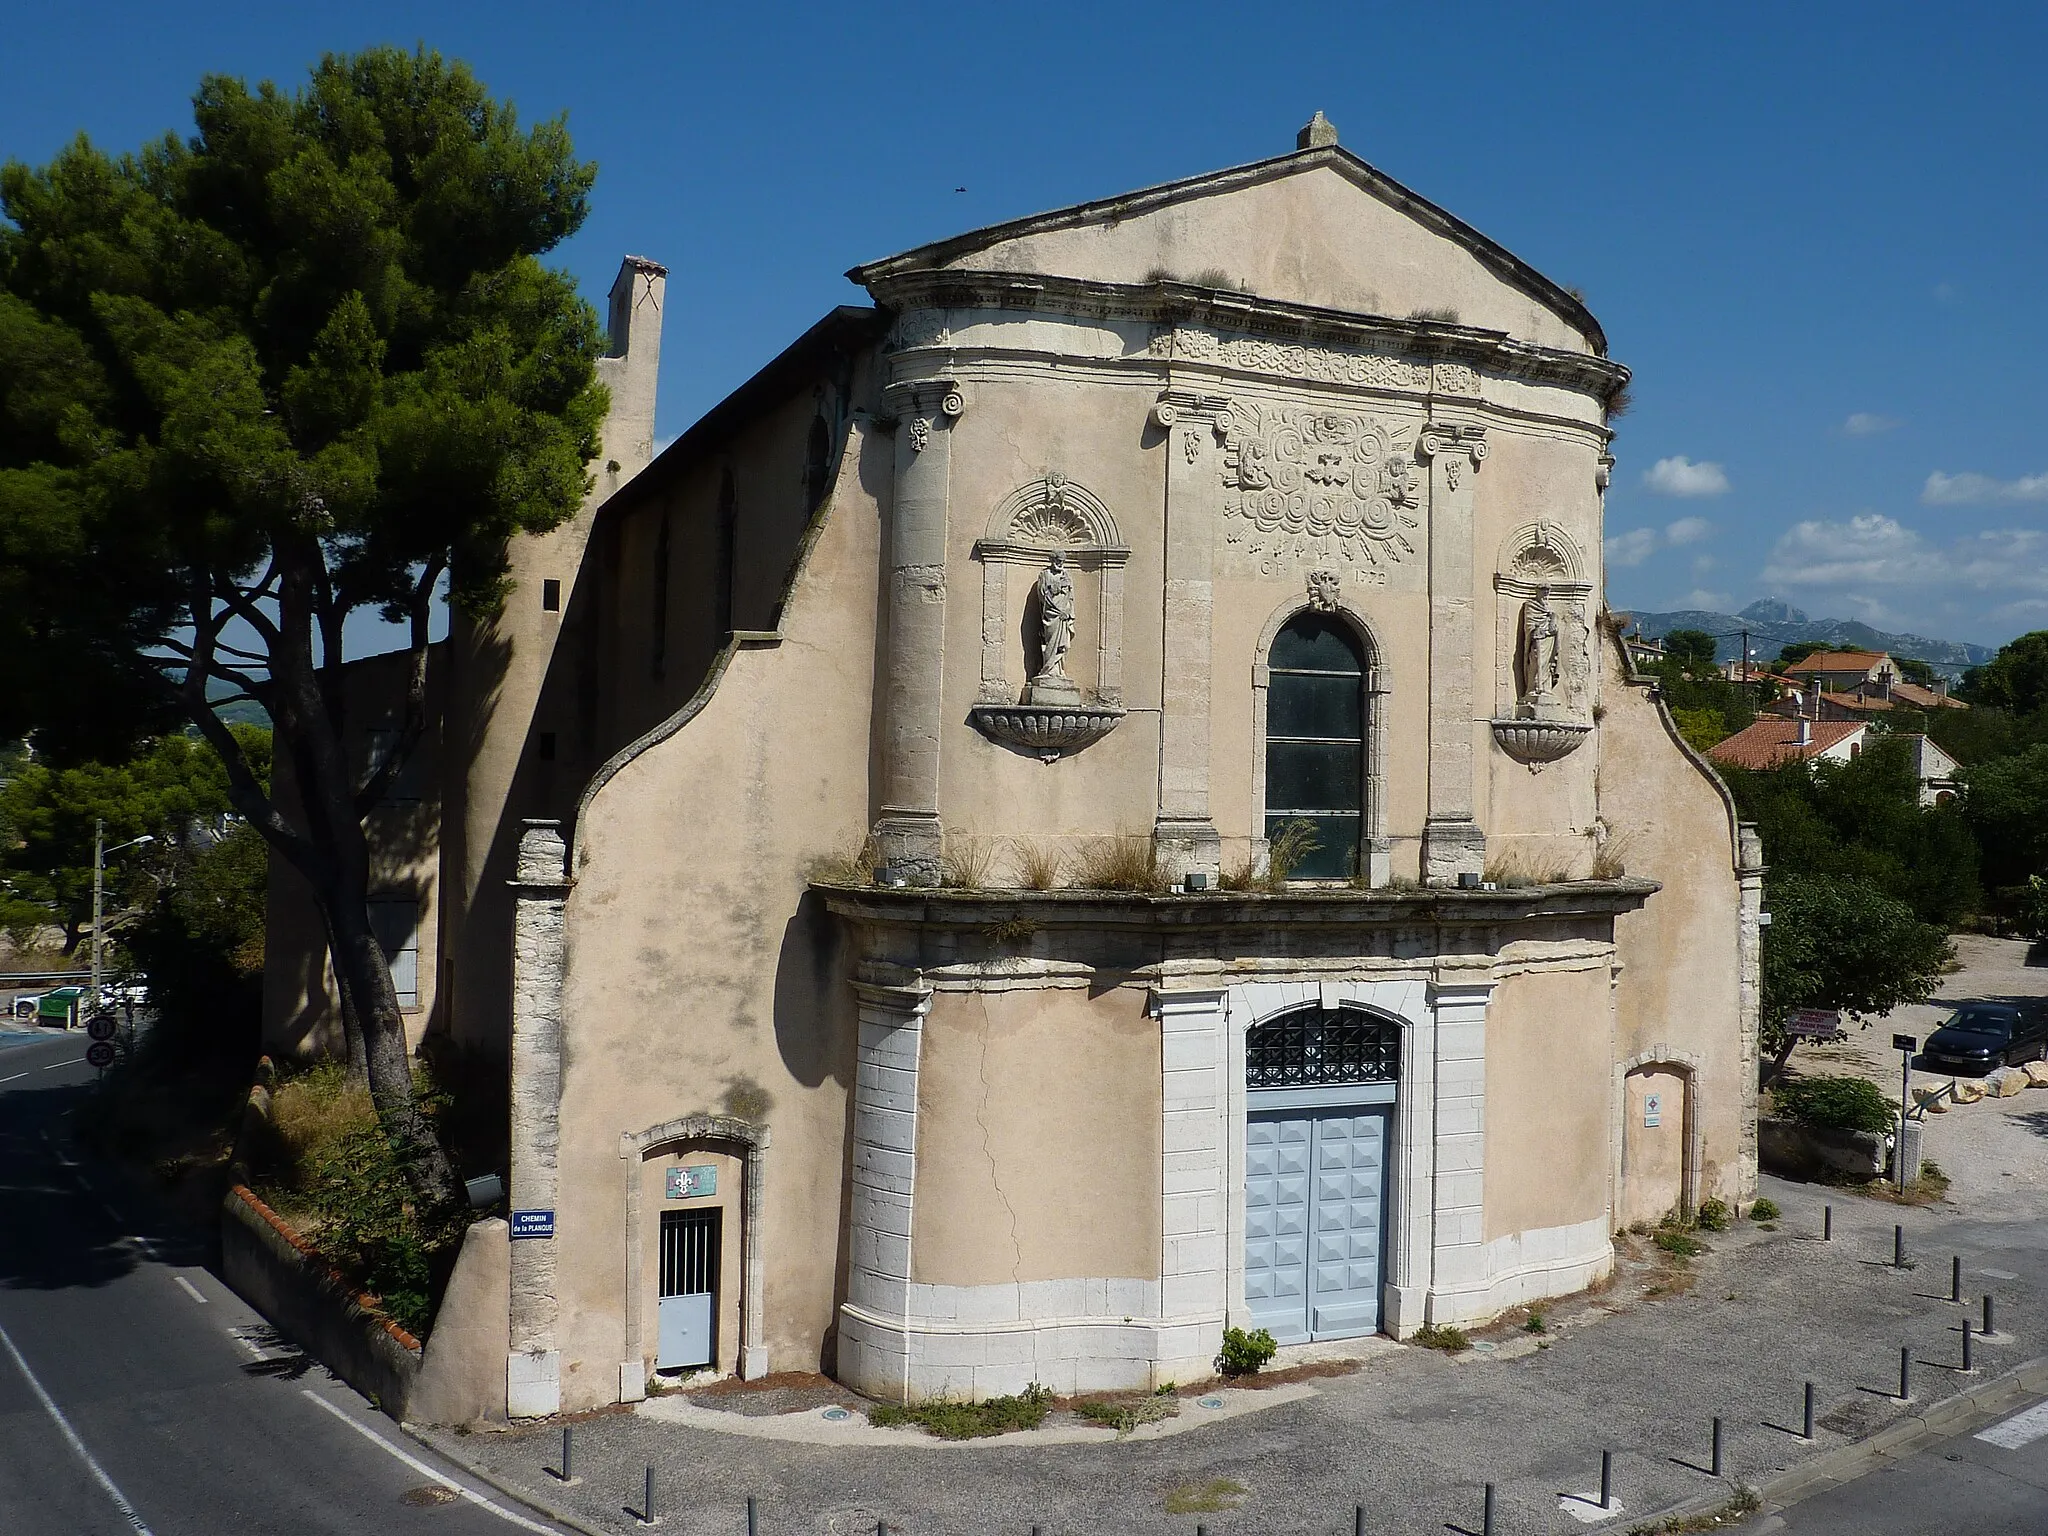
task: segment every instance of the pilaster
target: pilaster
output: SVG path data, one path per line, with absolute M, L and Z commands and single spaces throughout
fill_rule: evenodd
M 1160 1312 L 1169 1319 L 1197 1318 L 1213 1326 L 1220 1349 L 1228 1270 L 1226 1202 L 1226 988 L 1160 988 L 1153 996 L 1160 1027 L 1163 1082 L 1162 1250 L 1160 1268 Z
M 1754 823 L 1737 824 L 1737 873 L 1739 893 L 1739 956 L 1740 1062 L 1738 1072 L 1741 1096 L 1736 1198 L 1745 1200 L 1753 1197 L 1758 1184 L 1759 1156 L 1757 1143 L 1758 1061 L 1760 1042 L 1762 912 L 1766 868 L 1760 834 Z
M 1163 431 L 1165 451 L 1165 541 L 1159 787 L 1153 845 L 1163 872 L 1172 881 L 1196 870 L 1221 875 L 1221 843 L 1210 812 L 1213 591 L 1216 529 L 1224 491 L 1218 454 L 1217 422 L 1228 407 L 1227 398 L 1168 389 L 1152 410 L 1152 421 Z
M 566 959 L 565 903 L 573 882 L 566 873 L 566 847 L 556 820 L 527 820 L 519 845 L 516 878 L 508 882 L 514 894 L 513 1002 L 510 1071 L 510 1197 L 513 1210 L 555 1210 L 558 1194 L 562 1042 L 562 992 Z M 511 1244 L 507 1384 L 508 1413 L 514 1418 L 547 1416 L 561 1406 L 555 1237 L 514 1240 Z
M 1426 885 L 1451 885 L 1463 874 L 1481 875 L 1485 859 L 1485 835 L 1475 821 L 1474 686 L 1474 490 L 1478 468 L 1489 452 L 1484 425 L 1433 420 L 1420 432 L 1417 455 L 1430 463 L 1430 600 L 1428 813 L 1423 838 L 1423 874 Z
M 890 527 L 889 623 L 886 653 L 886 716 L 881 813 L 873 829 L 880 861 L 896 866 L 912 884 L 937 884 L 942 835 L 938 797 L 944 651 L 949 479 L 952 426 L 965 411 L 964 397 L 951 379 L 920 379 L 893 384 L 886 394 L 897 418 L 895 484 Z
M 903 1402 L 911 1392 L 910 1292 L 916 1151 L 918 1077 L 923 1019 L 930 1010 L 932 991 L 922 980 L 903 984 L 855 981 L 859 1015 L 854 1111 L 848 1290 L 841 1312 L 839 1375 L 851 1385 L 874 1396 Z
M 1486 1309 L 1489 1283 L 1485 1260 L 1484 1199 L 1486 1012 L 1495 981 L 1487 967 L 1441 967 L 1430 983 L 1428 1000 L 1434 1016 L 1433 1170 L 1429 1321 L 1440 1324 L 1467 1321 Z

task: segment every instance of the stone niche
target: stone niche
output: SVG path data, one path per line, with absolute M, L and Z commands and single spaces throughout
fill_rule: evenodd
M 1095 495 L 1055 470 L 1007 494 L 998 506 L 973 554 L 982 566 L 982 671 L 972 721 L 990 739 L 1050 763 L 1107 735 L 1124 716 L 1122 673 L 1125 568 L 1129 555 L 1109 511 Z M 1044 622 L 1048 573 L 1057 570 L 1057 601 L 1070 610 L 1056 637 Z
M 1557 523 L 1539 520 L 1516 529 L 1504 543 L 1494 581 L 1496 593 L 1496 704 L 1490 724 L 1499 748 L 1534 771 L 1573 752 L 1592 732 L 1598 673 L 1592 642 L 1592 590 L 1578 545 Z

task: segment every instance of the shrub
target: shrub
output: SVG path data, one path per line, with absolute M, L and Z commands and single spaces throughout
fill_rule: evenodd
M 1532 1311 L 1525 1322 L 1524 1330 L 1531 1333 L 1542 1334 L 1547 1332 L 1547 1324 L 1540 1313 Z
M 1168 883 L 1157 862 L 1153 841 L 1146 834 L 1126 834 L 1092 840 L 1084 846 L 1074 868 L 1075 884 L 1085 888 L 1155 894 L 1165 892 Z
M 1294 818 L 1283 823 L 1268 841 L 1268 882 L 1278 884 L 1287 881 L 1306 859 L 1321 847 L 1314 823 L 1304 818 Z
M 1263 1328 L 1248 1332 L 1238 1327 L 1226 1327 L 1222 1347 L 1215 1363 L 1220 1374 L 1231 1377 L 1256 1374 L 1272 1359 L 1277 1350 L 1277 1344 L 1270 1332 Z
M 1761 1198 L 1752 1203 L 1749 1214 L 1752 1220 L 1760 1222 L 1778 1220 L 1781 1214 L 1780 1208 L 1769 1198 Z
M 1885 1132 L 1894 1122 L 1896 1109 L 1873 1083 L 1857 1076 L 1827 1075 L 1781 1081 L 1771 1089 L 1779 1114 L 1811 1128 L 1869 1132 Z
M 1681 1259 L 1688 1259 L 1709 1251 L 1705 1243 L 1679 1229 L 1659 1231 L 1653 1240 L 1658 1248 Z
M 1696 1214 L 1695 1223 L 1700 1230 L 1714 1232 L 1726 1231 L 1731 1224 L 1732 1214 L 1728 1204 L 1717 1197 L 1710 1197 L 1701 1204 Z
M 1424 1347 L 1450 1353 L 1462 1352 L 1470 1347 L 1470 1337 L 1461 1329 L 1453 1325 L 1441 1325 L 1429 1324 L 1419 1329 L 1412 1337 L 1414 1342 Z
M 1094 1400 L 1076 1401 L 1072 1409 L 1077 1415 L 1094 1423 L 1115 1429 L 1119 1437 L 1128 1436 L 1139 1426 L 1178 1417 L 1179 1403 L 1173 1396 L 1156 1394 L 1149 1397 L 1121 1402 Z
M 1012 841 L 1010 848 L 1017 883 L 1022 888 L 1032 890 L 1050 890 L 1058 885 L 1061 873 L 1062 857 L 1056 846 L 1021 840 Z
M 869 1410 L 869 1423 L 884 1427 L 915 1423 L 937 1438 L 955 1440 L 993 1436 L 1015 1431 L 1037 1429 L 1042 1423 L 1054 1397 L 1050 1389 L 1033 1382 L 1021 1394 L 993 1398 L 978 1402 L 941 1401 L 907 1406 L 882 1405 Z

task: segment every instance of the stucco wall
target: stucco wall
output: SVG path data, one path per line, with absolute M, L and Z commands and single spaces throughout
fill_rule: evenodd
M 1157 1278 L 1160 1258 L 1161 1070 L 1158 1025 L 1146 1015 L 1148 989 L 1126 985 L 1092 996 L 1087 989 L 939 992 L 924 1025 L 918 1088 L 917 1219 L 912 1230 L 912 1279 L 961 1286 L 1086 1277 Z
M 1485 1236 L 1488 1241 L 1514 1233 L 1566 1226 L 1601 1217 L 1607 1201 L 1612 1026 L 1607 965 L 1577 969 L 1527 971 L 1507 976 L 1492 994 L 1486 1024 L 1486 1117 Z
M 1755 1061 L 1746 1055 L 1742 1028 L 1740 890 L 1736 874 L 1732 811 L 1710 769 L 1687 754 L 1648 689 L 1624 682 L 1618 643 L 1602 643 L 1604 717 L 1601 725 L 1600 804 L 1610 843 L 1630 871 L 1658 880 L 1664 888 L 1639 911 L 1616 920 L 1617 951 L 1623 968 L 1618 986 L 1616 1060 L 1681 1058 L 1694 1072 L 1700 1152 L 1697 1198 L 1743 1199 L 1744 1118 L 1753 1113 Z
M 977 270 L 1043 272 L 1110 282 L 1141 283 L 1160 275 L 1336 309 L 1401 317 L 1417 310 L 1451 310 L 1464 325 L 1503 330 L 1520 339 L 1581 352 L 1591 350 L 1584 336 L 1539 301 L 1508 286 L 1463 246 L 1424 227 L 1328 166 L 1315 166 L 1218 195 L 1195 198 L 1138 214 L 1001 241 L 961 258 L 956 265 Z
M 767 1345 L 772 1369 L 819 1369 L 830 1328 L 842 1260 L 846 1109 L 853 1054 L 853 1005 L 836 929 L 806 890 L 805 873 L 821 858 L 859 842 L 868 817 L 867 752 L 876 619 L 877 506 L 871 486 L 886 485 L 891 446 L 857 431 L 784 616 L 780 643 L 739 649 L 696 715 L 670 739 L 624 764 L 588 804 L 578 830 L 567 924 L 559 1246 L 563 1406 L 586 1407 L 615 1397 L 623 1338 L 619 1304 L 624 1270 L 620 1137 L 692 1112 L 727 1113 L 768 1125 L 774 1141 L 765 1156 L 762 1246 L 767 1266 Z

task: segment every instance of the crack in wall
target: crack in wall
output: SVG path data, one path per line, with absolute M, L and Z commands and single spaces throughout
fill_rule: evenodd
M 982 1018 L 982 1025 L 978 1071 L 982 1091 L 977 1106 L 977 1121 L 982 1133 L 984 1154 L 989 1163 L 991 1183 L 1008 1216 L 1013 1256 L 1012 1281 L 1018 1284 L 1021 1271 L 1021 1247 L 1015 1210 L 1001 1184 L 986 1113 L 991 1087 L 988 1075 L 988 1050 L 992 1025 L 986 1000 L 985 996 L 977 999 Z

